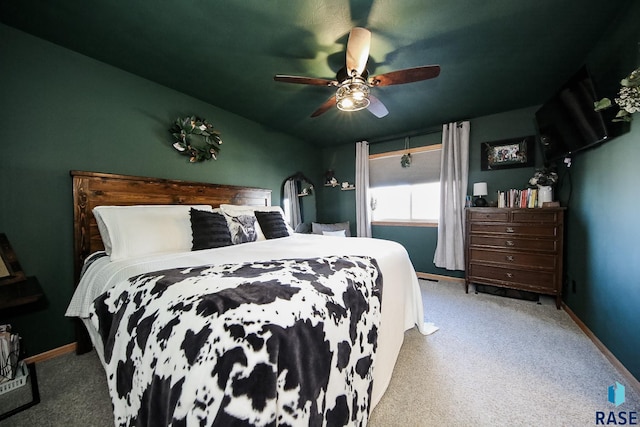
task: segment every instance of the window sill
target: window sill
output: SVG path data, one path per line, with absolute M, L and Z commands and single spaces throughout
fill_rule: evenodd
M 372 221 L 372 226 L 391 226 L 414 227 L 430 227 L 437 228 L 439 223 L 435 220 L 431 221 L 424 220 L 426 221 L 399 220 L 389 220 L 385 221 Z

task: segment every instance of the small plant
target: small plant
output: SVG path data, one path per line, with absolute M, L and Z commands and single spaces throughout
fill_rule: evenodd
M 615 122 L 620 122 L 624 121 L 629 122 L 632 120 L 632 115 L 640 110 L 640 68 L 637 68 L 625 78 L 620 81 L 621 87 L 618 93 L 618 97 L 613 99 L 620 109 L 612 121 Z M 609 108 L 614 105 L 609 98 L 604 98 L 594 103 L 594 110 L 599 111 Z
M 529 185 L 533 187 L 542 186 L 551 186 L 557 183 L 558 179 L 558 175 L 556 171 L 549 168 L 536 169 L 536 170 L 532 178 L 529 179 Z

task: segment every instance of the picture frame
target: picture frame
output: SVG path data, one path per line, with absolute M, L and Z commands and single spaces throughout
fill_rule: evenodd
M 487 142 L 483 142 L 481 148 L 481 170 L 485 171 L 525 167 L 531 167 L 535 165 L 535 135 L 527 136 L 496 141 Z
M 0 233 L 0 285 L 2 285 L 24 281 L 27 279 L 12 248 L 7 237 L 4 233 Z

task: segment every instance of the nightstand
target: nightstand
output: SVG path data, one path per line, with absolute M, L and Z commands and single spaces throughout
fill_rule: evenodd
M 10 283 L 8 284 L 0 284 L 0 319 L 11 316 L 28 312 L 32 310 L 38 303 L 44 299 L 44 294 L 39 284 L 38 280 L 34 277 L 28 277 L 23 281 Z M 40 399 L 35 363 L 29 363 L 27 366 L 29 372 L 28 377 L 30 382 L 32 399 L 31 401 L 15 408 L 0 415 L 0 421 L 39 403 Z M 23 349 L 21 348 L 21 358 L 24 356 Z

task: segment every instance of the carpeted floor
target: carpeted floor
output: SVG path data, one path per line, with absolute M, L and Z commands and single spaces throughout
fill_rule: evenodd
M 556 310 L 553 299 L 541 298 L 542 304 L 482 294 L 465 294 L 463 284 L 421 281 L 426 319 L 441 327 L 439 331 L 429 336 L 423 336 L 414 329 L 405 333 L 405 341 L 388 390 L 372 414 L 369 426 L 591 426 L 596 424 L 596 412 L 640 411 L 640 396 L 631 386 L 626 386 L 626 402 L 616 408 L 607 401 L 607 390 L 615 381 L 624 382 L 617 372 L 563 310 Z M 112 426 L 113 422 L 104 374 L 95 353 L 81 356 L 66 355 L 37 365 L 42 399 L 41 403 L 0 423 L 4 426 Z M 0 411 L 4 411 L 12 401 L 29 398 L 25 388 L 0 397 Z
M 370 418 L 370 426 L 595 426 L 596 411 L 640 411 L 640 396 L 630 387 L 626 387 L 626 403 L 616 408 L 607 401 L 607 388 L 616 381 L 624 382 L 615 369 L 563 310 L 556 310 L 553 298 L 541 297 L 541 305 L 533 302 L 473 293 L 465 294 L 462 284 L 421 281 L 426 318 L 441 328 L 435 334 L 425 337 L 413 330 L 408 331 L 389 389 Z

